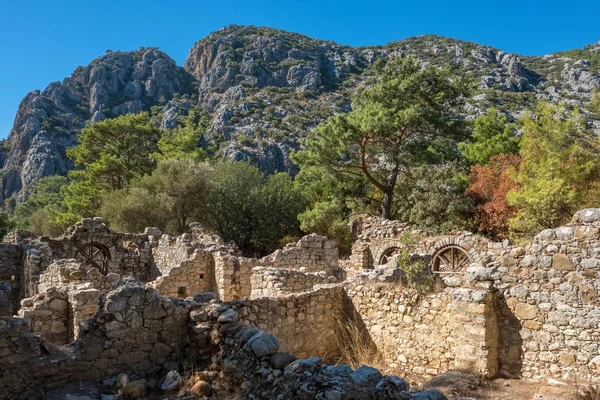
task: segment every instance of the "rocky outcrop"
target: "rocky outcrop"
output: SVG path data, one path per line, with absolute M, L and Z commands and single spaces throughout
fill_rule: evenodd
M 234 86 L 241 85 L 261 88 L 267 86 L 284 87 L 288 86 L 296 88 L 300 91 L 317 91 L 321 85 L 340 83 L 345 80 L 350 72 L 359 72 L 368 62 L 360 56 L 357 50 L 329 42 L 314 39 L 298 34 L 280 31 L 270 28 L 263 28 L 231 26 L 214 32 L 194 45 L 185 63 L 185 68 L 198 79 L 201 93 L 217 88 L 225 91 Z
M 600 74 L 597 65 L 571 52 L 535 57 L 523 57 L 486 46 L 430 35 L 419 36 L 381 46 L 354 48 L 275 29 L 260 27 L 229 26 L 213 33 L 194 44 L 183 67 L 178 67 L 171 58 L 154 48 L 125 52 L 110 52 L 84 67 L 79 67 L 65 81 L 51 83 L 43 92 L 35 91 L 26 95 L 19 108 L 8 140 L 0 150 L 0 163 L 3 169 L 0 191 L 2 199 L 14 198 L 9 207 L 23 200 L 41 177 L 56 174 L 65 174 L 73 167 L 64 150 L 76 144 L 76 135 L 86 124 L 128 113 L 152 110 L 155 124 L 165 129 L 174 129 L 192 109 L 206 111 L 213 120 L 200 143 L 218 157 L 234 160 L 252 162 L 266 172 L 298 172 L 289 156 L 290 152 L 300 148 L 306 135 L 321 122 L 335 114 L 349 111 L 351 95 L 363 85 L 366 79 L 363 73 L 377 60 L 391 55 L 414 56 L 425 65 L 448 66 L 479 83 L 479 88 L 467 107 L 464 117 L 472 119 L 494 105 L 512 121 L 541 98 L 580 107 L 584 114 L 593 89 L 600 86 Z M 600 122 L 589 120 L 590 128 L 600 130 Z M 587 47 L 587 52 L 598 51 L 599 44 Z
M 192 78 L 168 56 L 156 49 L 151 48 L 130 52 L 110 52 L 98 58 L 85 67 L 78 67 L 71 76 L 60 82 L 51 83 L 43 92 L 35 91 L 28 93 L 20 104 L 8 141 L 10 147 L 3 162 L 4 173 L 0 189 L 3 198 L 14 197 L 18 202 L 26 197 L 30 189 L 42 177 L 57 174 L 64 175 L 74 166 L 65 154 L 65 150 L 77 143 L 76 135 L 85 125 L 86 121 L 97 122 L 109 117 L 149 110 L 150 106 L 170 99 L 174 93 L 187 93 Z

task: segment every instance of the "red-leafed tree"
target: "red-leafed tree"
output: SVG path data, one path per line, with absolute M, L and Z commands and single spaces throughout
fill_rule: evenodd
M 508 238 L 509 220 L 514 216 L 516 209 L 509 204 L 506 194 L 513 189 L 518 189 L 518 185 L 515 181 L 514 177 L 519 167 L 521 160 L 519 156 L 512 154 L 499 154 L 492 157 L 488 165 L 476 165 L 471 168 L 469 176 L 469 186 L 466 191 L 467 195 L 473 198 L 476 202 L 475 221 L 480 231 L 496 238 Z

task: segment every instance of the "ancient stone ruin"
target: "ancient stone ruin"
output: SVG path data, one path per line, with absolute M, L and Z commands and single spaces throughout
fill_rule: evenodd
M 600 382 L 600 302 L 600 208 L 579 211 L 568 226 L 541 231 L 526 247 L 494 242 L 465 231 L 434 237 L 401 223 L 372 217 L 353 221 L 355 241 L 350 258 L 340 261 L 335 243 L 314 233 L 262 259 L 244 257 L 236 247 L 192 224 L 188 232 L 175 238 L 150 227 L 142 234 L 117 233 L 107 227 L 101 218 L 85 219 L 57 238 L 39 237 L 24 231 L 11 232 L 0 246 L 0 399 L 42 398 L 75 382 L 95 383 L 105 391 L 89 398 L 144 398 L 152 393 L 186 390 L 196 397 L 274 399 L 444 399 L 440 392 L 415 391 L 403 378 L 382 375 L 395 370 L 430 377 L 452 370 L 467 370 L 482 376 L 589 382 Z M 407 254 L 426 265 L 436 279 L 436 288 L 424 293 L 407 287 L 405 273 L 396 266 L 397 256 Z M 337 365 L 349 351 L 348 331 L 357 333 L 362 347 L 373 349 L 389 371 L 360 366 Z

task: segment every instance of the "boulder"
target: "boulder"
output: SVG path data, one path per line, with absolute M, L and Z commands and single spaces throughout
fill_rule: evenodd
M 459 395 L 467 390 L 475 391 L 480 385 L 480 380 L 475 374 L 459 371 L 448 371 L 434 377 L 429 381 L 423 385 L 423 389 L 431 391 L 435 390 L 439 390 L 450 395 Z
M 269 362 L 272 368 L 279 370 L 284 370 L 286 366 L 298 358 L 288 353 L 278 352 L 271 355 L 269 359 Z
M 136 400 L 137 399 L 145 399 L 147 395 L 146 379 L 140 379 L 135 381 L 130 382 L 122 388 L 122 395 L 127 398 Z
M 129 379 L 128 375 L 124 373 L 121 373 L 116 376 L 114 384 L 116 389 L 120 389 L 127 385 L 129 383 Z
M 166 376 L 160 388 L 164 391 L 168 391 L 176 389 L 180 386 L 183 380 L 183 379 L 177 371 L 178 370 L 171 370 Z
M 325 372 L 331 375 L 338 376 L 342 376 L 351 374 L 353 371 L 351 367 L 350 367 L 346 364 L 340 364 L 342 365 L 334 366 L 328 366 L 325 368 Z
M 396 376 L 386 376 L 378 382 L 375 388 L 377 392 L 381 392 L 390 390 L 393 391 L 401 391 L 408 392 L 410 389 L 410 384 L 406 381 Z
M 232 309 L 228 309 L 222 313 L 221 314 L 218 318 L 218 322 L 221 323 L 227 323 L 234 322 L 238 321 L 239 318 L 237 312 Z
M 256 357 L 262 357 L 273 354 L 278 351 L 279 345 L 278 339 L 274 335 L 270 334 L 258 334 L 249 339 L 248 343 Z
M 202 380 L 197 382 L 192 386 L 191 391 L 193 395 L 199 398 L 210 395 L 212 389 L 211 385 L 207 382 Z
M 322 359 L 317 357 L 313 357 L 306 359 L 299 359 L 294 361 L 287 366 L 284 370 L 285 375 L 297 374 L 301 374 L 307 371 L 313 373 L 316 369 L 316 368 L 320 367 L 323 363 Z
M 199 293 L 194 295 L 193 297 L 193 301 L 195 302 L 202 303 L 207 303 L 211 301 L 212 300 L 216 300 L 217 298 L 216 293 L 212 292 L 202 292 L 204 293 Z
M 240 339 L 241 343 L 245 343 L 247 342 L 258 333 L 264 334 L 264 332 L 259 329 L 255 327 L 250 327 L 242 326 L 236 335 L 236 339 Z
M 363 384 L 380 380 L 382 377 L 382 375 L 378 369 L 362 364 L 357 370 L 350 374 L 350 378 L 357 384 Z
M 446 396 L 441 392 L 437 390 L 430 390 L 432 391 L 419 392 L 414 395 L 411 399 L 412 400 L 448 400 Z
M 162 235 L 162 233 L 159 228 L 155 227 L 146 227 L 144 233 L 145 235 L 160 236 Z
M 600 208 L 586 208 L 576 212 L 571 222 L 582 222 L 589 223 L 597 221 L 600 221 Z
M 341 391 L 337 390 L 330 390 L 326 392 L 325 392 L 323 396 L 325 399 L 326 400 L 340 400 L 343 398 L 343 394 Z

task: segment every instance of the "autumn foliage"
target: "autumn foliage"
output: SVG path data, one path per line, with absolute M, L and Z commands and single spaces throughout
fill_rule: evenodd
M 467 195 L 475 200 L 476 206 L 474 220 L 479 230 L 493 237 L 502 238 L 507 238 L 509 231 L 509 220 L 514 216 L 516 209 L 510 205 L 507 199 L 507 193 L 511 190 L 520 188 L 513 178 L 518 171 L 521 159 L 518 155 L 510 154 L 499 154 L 492 157 L 488 165 L 476 165 L 471 168 L 469 176 L 469 186 L 466 191 Z

